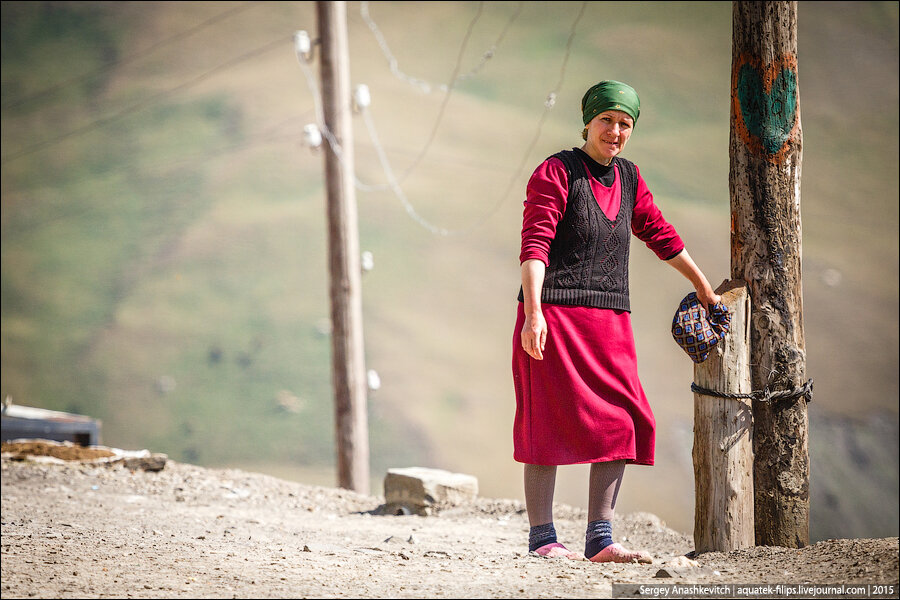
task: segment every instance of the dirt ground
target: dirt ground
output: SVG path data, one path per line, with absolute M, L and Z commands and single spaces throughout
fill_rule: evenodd
M 343 490 L 311 486 L 244 471 L 210 469 L 169 461 L 161 471 L 128 468 L 120 461 L 89 456 L 74 460 L 17 455 L 4 445 L 2 468 L 2 598 L 288 598 L 311 597 L 391 598 L 548 598 L 643 597 L 654 594 L 640 585 L 677 584 L 693 598 L 724 584 L 860 585 L 860 590 L 842 597 L 896 597 L 898 589 L 898 538 L 828 540 L 800 549 L 760 547 L 725 553 L 705 553 L 690 559 L 692 536 L 671 530 L 652 514 L 619 515 L 613 525 L 616 540 L 654 554 L 654 564 L 604 564 L 538 557 L 527 553 L 528 523 L 521 502 L 483 498 L 429 517 L 376 515 L 384 499 Z M 554 511 L 559 540 L 576 550 L 582 550 L 586 512 L 561 505 Z

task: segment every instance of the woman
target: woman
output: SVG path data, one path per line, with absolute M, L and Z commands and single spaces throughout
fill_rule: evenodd
M 588 559 L 595 562 L 652 562 L 649 556 L 613 542 L 611 524 L 626 463 L 653 465 L 656 423 L 638 377 L 628 291 L 629 244 L 632 233 L 691 282 L 701 302 L 708 307 L 721 301 L 693 261 L 673 227 L 664 220 L 636 166 L 620 156 L 640 115 L 640 101 L 634 89 L 618 81 L 602 81 L 589 89 L 582 98 L 583 146 L 552 155 L 535 170 L 527 186 L 520 253 L 522 286 L 520 293 L 512 363 L 517 405 L 514 427 L 514 459 L 524 464 L 525 496 L 530 525 L 529 550 L 543 556 Z M 584 557 L 558 543 L 553 523 L 552 506 L 557 465 L 590 463 L 588 521 Z

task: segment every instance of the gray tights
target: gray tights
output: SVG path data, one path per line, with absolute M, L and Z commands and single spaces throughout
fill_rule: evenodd
M 608 462 L 592 463 L 590 469 L 588 515 L 588 522 L 604 519 L 612 522 L 617 497 L 624 473 L 625 460 Z M 538 465 L 524 464 L 524 485 L 526 504 L 530 526 L 542 525 L 553 521 L 552 509 L 557 467 L 553 465 Z

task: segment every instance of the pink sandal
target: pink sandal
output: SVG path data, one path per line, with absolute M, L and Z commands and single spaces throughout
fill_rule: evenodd
M 617 542 L 608 546 L 589 559 L 592 562 L 638 563 L 645 564 L 650 564 L 654 561 L 649 554 L 641 551 L 632 551 L 626 549 Z
M 534 552 L 540 556 L 548 558 L 566 558 L 572 560 L 587 560 L 584 556 L 578 553 L 569 551 L 565 546 L 558 542 L 554 542 L 537 548 Z

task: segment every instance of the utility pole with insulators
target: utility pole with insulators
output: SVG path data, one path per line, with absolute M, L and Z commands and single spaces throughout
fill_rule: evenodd
M 768 391 L 762 399 L 753 399 L 755 544 L 798 548 L 809 544 L 809 470 L 807 402 L 811 397 L 811 380 L 807 380 L 805 344 L 802 314 L 800 186 L 802 149 L 797 56 L 797 3 L 788 1 L 734 1 L 733 6 L 733 50 L 731 94 L 730 183 L 732 222 L 731 249 L 731 275 L 748 283 L 752 309 L 750 339 L 752 388 Z
M 327 223 L 332 332 L 332 360 L 336 434 L 338 486 L 366 494 L 370 494 L 367 404 L 367 383 L 364 357 L 361 288 L 361 272 L 354 176 L 351 94 L 346 9 L 346 1 L 316 1 L 321 56 L 320 69 L 324 126 L 334 142 L 325 145 L 325 171 L 327 191 Z

